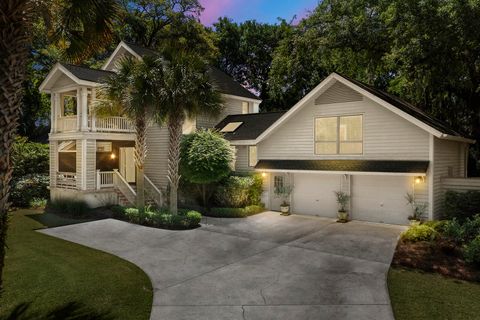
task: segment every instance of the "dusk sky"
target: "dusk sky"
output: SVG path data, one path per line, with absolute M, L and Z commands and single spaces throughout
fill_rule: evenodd
M 237 22 L 242 22 L 246 20 L 256 20 L 260 22 L 276 23 L 278 16 L 289 21 L 296 15 L 298 20 L 304 17 L 311 10 L 315 8 L 320 0 L 200 0 L 201 3 L 205 10 L 202 14 L 201 19 L 202 23 L 208 26 L 217 21 L 219 17 L 227 16 Z

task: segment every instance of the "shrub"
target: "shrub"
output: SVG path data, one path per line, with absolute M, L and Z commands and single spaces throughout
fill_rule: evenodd
M 465 260 L 469 263 L 473 264 L 480 265 L 480 235 L 477 235 L 472 241 L 465 246 L 464 253 Z
M 48 144 L 37 143 L 28 141 L 27 138 L 18 136 L 15 139 L 12 149 L 13 176 L 13 180 L 16 180 L 23 176 L 33 174 L 48 174 L 49 170 L 49 148 Z
M 209 211 L 208 215 L 213 217 L 230 218 L 242 218 L 262 212 L 265 210 L 263 206 L 256 205 L 252 205 L 244 208 L 213 208 Z
M 171 229 L 189 229 L 197 227 L 201 220 L 201 215 L 199 212 L 191 210 L 179 210 L 178 215 L 171 214 L 167 209 L 153 210 L 147 207 L 143 214 L 136 208 L 127 208 L 119 206 L 114 206 L 110 208 L 114 213 L 114 217 L 126 220 L 132 223 L 155 227 Z
M 77 217 L 85 216 L 91 210 L 85 201 L 80 200 L 72 199 L 58 199 L 51 202 L 49 207 L 51 208 L 59 213 Z
M 420 225 L 411 226 L 408 230 L 403 233 L 402 234 L 402 239 L 408 241 L 414 242 L 423 241 L 433 241 L 436 237 L 438 233 L 436 230 L 429 226 L 424 224 L 420 224 Z
M 34 198 L 30 201 L 29 206 L 29 207 L 34 208 L 42 208 L 46 207 L 47 203 L 47 199 L 41 198 Z
M 10 200 L 15 207 L 28 207 L 33 199 L 47 199 L 49 196 L 49 192 L 48 188 L 49 184 L 49 176 L 42 174 L 29 174 L 12 181 L 12 186 L 10 196 Z
M 463 192 L 447 191 L 445 196 L 444 205 L 445 214 L 446 218 L 450 219 L 455 218 L 463 220 L 470 217 L 480 212 L 480 191 L 471 191 Z
M 185 216 L 187 223 L 188 221 L 189 226 L 196 226 L 200 223 L 202 216 L 199 212 L 191 210 L 187 212 Z
M 443 226 L 443 233 L 445 237 L 449 238 L 453 241 L 457 243 L 466 243 L 471 241 L 480 234 L 480 215 L 475 215 L 474 217 L 468 218 L 462 222 L 455 218 L 446 222 Z
M 420 224 L 428 226 L 432 228 L 439 233 L 443 233 L 444 231 L 445 225 L 449 222 L 445 220 L 435 220 L 431 221 L 422 221 L 422 223 Z
M 262 191 L 262 182 L 258 175 L 250 175 L 248 176 L 230 176 L 223 180 L 217 188 L 215 195 L 215 202 L 219 207 L 240 208 L 250 205 L 260 205 L 260 198 Z

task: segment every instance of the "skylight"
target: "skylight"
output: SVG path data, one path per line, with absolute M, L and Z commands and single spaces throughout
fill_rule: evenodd
M 228 133 L 233 132 L 238 129 L 239 126 L 243 124 L 243 122 L 230 122 L 224 127 L 220 130 L 221 132 Z

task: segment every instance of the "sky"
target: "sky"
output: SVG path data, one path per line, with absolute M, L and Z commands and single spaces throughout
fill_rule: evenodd
M 315 8 L 320 0 L 200 0 L 200 2 L 205 9 L 200 18 L 201 22 L 205 25 L 210 26 L 217 21 L 219 17 L 227 16 L 236 22 L 242 22 L 246 20 L 255 20 L 266 23 L 276 23 L 278 17 L 283 18 L 289 22 L 296 14 L 298 20 L 306 16 L 309 12 Z

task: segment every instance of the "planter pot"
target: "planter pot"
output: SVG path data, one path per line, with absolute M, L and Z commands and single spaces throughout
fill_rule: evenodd
M 289 211 L 290 207 L 288 206 L 280 206 L 281 215 L 290 215 Z
M 338 221 L 341 222 L 347 222 L 348 220 L 348 212 L 344 211 L 338 211 L 337 213 Z

